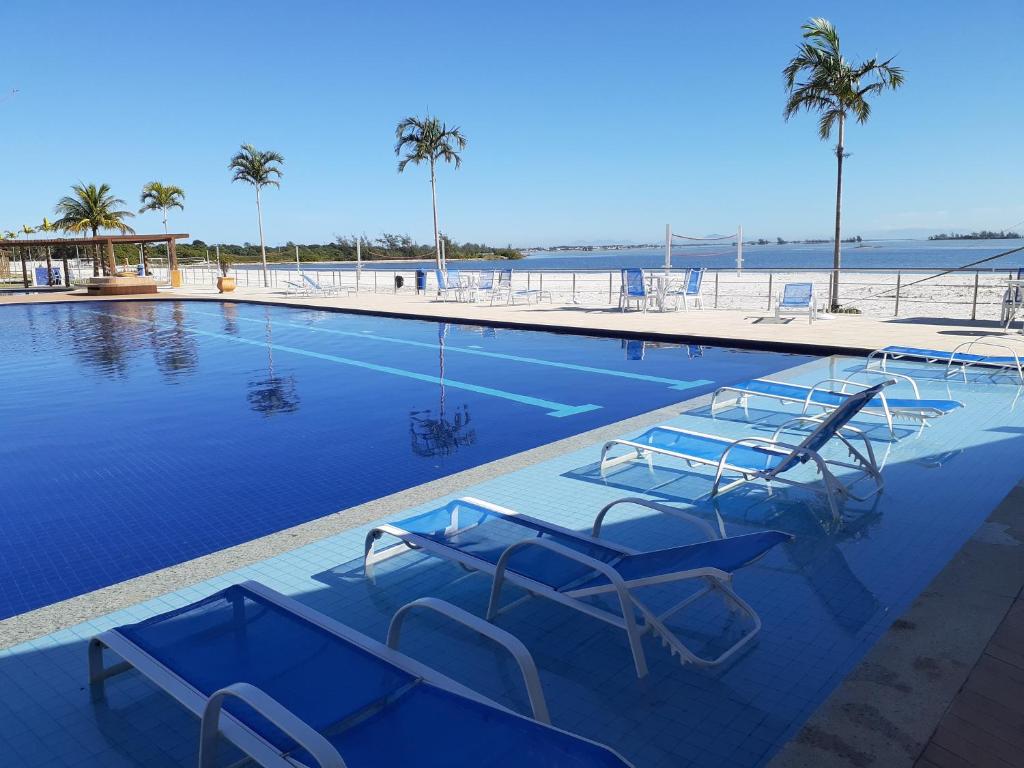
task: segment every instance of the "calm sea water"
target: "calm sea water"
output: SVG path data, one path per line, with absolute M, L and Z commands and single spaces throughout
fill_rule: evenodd
M 895 240 L 843 245 L 843 266 L 853 268 L 951 268 L 963 266 L 1017 247 L 1024 247 L 1024 240 L 948 241 Z M 508 263 L 518 269 L 606 270 L 627 267 L 653 268 L 664 263 L 664 248 L 639 248 L 626 250 L 563 251 L 532 253 L 522 260 Z M 744 246 L 744 266 L 751 268 L 826 268 L 832 266 L 832 247 L 830 243 Z M 673 267 L 731 267 L 735 265 L 735 248 L 728 246 L 686 246 L 673 249 Z M 1000 270 L 1024 266 L 1024 250 L 983 264 L 979 268 Z M 431 266 L 431 261 L 394 263 L 368 262 L 366 268 L 392 269 Z M 464 269 L 492 269 L 503 262 L 475 260 L 457 262 Z M 338 269 L 355 268 L 351 264 L 303 264 L 304 269 Z M 283 269 L 293 268 L 293 263 L 277 265 Z

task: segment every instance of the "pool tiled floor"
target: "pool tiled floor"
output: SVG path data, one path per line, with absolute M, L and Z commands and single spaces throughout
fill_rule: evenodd
M 762 766 L 808 717 L 1021 478 L 1019 463 L 1007 459 L 1020 453 L 1024 409 L 1015 408 L 1016 386 L 978 381 L 969 384 L 922 381 L 922 397 L 959 397 L 967 407 L 921 431 L 903 426 L 894 442 L 875 423 L 869 434 L 885 465 L 886 492 L 872 502 L 846 505 L 842 521 L 831 520 L 820 498 L 804 491 L 752 487 L 726 495 L 715 505 L 697 497 L 708 488 L 707 473 L 658 466 L 654 473 L 631 466 L 603 481 L 594 469 L 598 444 L 466 488 L 464 492 L 579 530 L 587 530 L 603 504 L 627 494 L 683 505 L 711 522 L 720 514 L 731 534 L 776 527 L 797 537 L 736 577 L 735 589 L 761 613 L 763 634 L 749 652 L 719 670 L 683 668 L 652 640 L 646 643 L 650 676 L 637 681 L 623 633 L 557 605 L 535 599 L 501 616 L 498 623 L 521 638 L 537 659 L 555 725 L 610 744 L 639 766 Z M 397 606 L 433 594 L 481 614 L 487 599 L 486 581 L 415 553 L 381 564 L 375 584 L 362 577 L 360 559 L 367 526 L 360 527 L 133 607 L 0 652 L 0 751 L 13 766 L 184 766 L 194 761 L 198 723 L 134 672 L 111 680 L 106 703 L 89 702 L 85 676 L 85 641 L 96 632 L 185 604 L 245 578 L 260 581 L 379 639 Z M 507 662 L 489 646 L 448 627 L 421 618 L 409 623 L 402 643 L 411 654 L 508 705 L 522 708 L 518 679 Z M 622 511 L 608 518 L 603 535 L 629 545 L 651 549 L 694 540 L 694 530 L 671 518 Z M 749 421 L 732 409 L 712 416 L 704 405 L 694 405 L 674 421 L 681 426 L 738 436 L 768 434 L 791 411 L 762 401 L 751 408 Z M 855 361 L 838 357 L 800 368 L 788 375 L 804 384 L 849 371 Z M 721 617 L 703 608 L 680 626 L 694 642 L 716 642 L 705 630 Z M 446 500 L 440 499 L 408 512 L 427 510 Z

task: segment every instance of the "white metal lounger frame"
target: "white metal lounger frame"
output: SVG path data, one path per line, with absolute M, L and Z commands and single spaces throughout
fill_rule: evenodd
M 949 378 L 953 364 L 959 366 L 966 381 L 967 369 L 973 366 L 1008 371 L 1016 371 L 1021 383 L 1024 384 L 1024 369 L 1018 352 L 1008 345 L 995 343 L 983 336 L 960 344 L 950 353 L 935 351 L 933 356 L 923 349 L 921 354 L 901 353 L 882 348 L 871 352 L 867 358 L 867 368 L 871 367 L 873 362 L 878 364 L 879 370 L 885 371 L 888 359 L 896 361 L 903 359 L 928 363 L 946 363 L 945 377 Z M 1006 357 L 1013 357 L 1013 362 L 1000 362 L 989 359 L 976 360 L 956 359 L 957 354 L 976 354 L 971 351 L 977 347 L 986 347 L 1000 350 L 1007 353 Z
M 604 445 L 601 452 L 600 469 L 602 476 L 608 468 L 639 459 L 646 459 L 649 467 L 653 467 L 651 453 L 683 460 L 690 466 L 715 466 L 716 472 L 709 498 L 713 498 L 754 480 L 765 481 L 770 495 L 775 481 L 816 491 L 826 496 L 834 519 L 841 519 L 838 498 L 848 498 L 858 501 L 864 501 L 883 491 L 884 483 L 870 441 L 862 431 L 849 425 L 842 426 L 833 436 L 845 445 L 854 463 L 825 459 L 814 450 L 780 442 L 779 435 L 793 425 L 803 423 L 816 425 L 816 431 L 825 427 L 821 418 L 798 416 L 780 425 L 771 438 L 743 437 L 729 442 L 717 461 L 669 449 L 661 448 L 623 439 L 612 440 Z M 729 451 L 740 446 L 756 447 L 782 459 L 774 468 L 760 470 L 729 464 Z M 784 477 L 782 473 L 792 468 L 792 460 L 812 462 L 822 477 L 823 488 Z M 669 426 L 660 426 L 659 429 L 722 442 L 721 436 L 687 430 Z M 830 469 L 830 465 L 859 471 L 849 483 L 841 482 Z M 875 489 L 864 495 L 855 494 L 851 488 L 866 477 L 875 483 Z M 606 454 L 617 445 L 632 449 L 633 453 L 628 453 L 608 459 Z M 860 451 L 843 435 L 844 431 L 863 440 L 864 452 Z M 721 486 L 725 473 L 738 474 L 740 478 Z
M 413 550 L 420 551 L 454 562 L 470 571 L 492 576 L 492 584 L 487 613 L 488 621 L 533 596 L 548 598 L 626 631 L 638 678 L 646 676 L 648 670 L 641 636 L 652 631 L 683 664 L 690 663 L 700 666 L 712 666 L 723 663 L 749 644 L 761 630 L 761 621 L 756 611 L 733 591 L 730 573 L 711 567 L 626 581 L 608 564 L 551 540 L 532 536 L 511 544 L 502 552 L 496 564 L 392 524 L 383 524 L 367 533 L 365 543 L 364 572 L 373 580 L 375 564 Z M 747 616 L 754 626 L 730 647 L 711 660 L 694 654 L 663 622 L 710 592 L 717 592 L 733 612 Z M 609 584 L 560 591 L 514 571 L 508 562 L 512 553 L 528 547 L 537 547 L 590 568 L 607 579 Z M 631 590 L 663 583 L 702 579 L 704 587 L 658 615 L 638 600 Z M 523 520 L 560 535 L 591 543 L 592 537 L 471 497 L 457 500 L 481 508 L 503 518 Z M 632 503 L 668 514 L 696 525 L 712 539 L 721 537 L 721 528 L 717 531 L 705 521 L 674 508 L 636 497 L 611 502 L 598 515 L 593 528 L 598 533 L 607 510 L 620 503 Z M 499 609 L 500 593 L 506 581 L 526 590 L 529 594 Z M 611 593 L 616 595 L 622 612 L 616 613 L 584 601 L 588 597 Z M 636 550 L 601 539 L 600 545 L 625 555 L 638 554 Z M 476 524 L 460 527 L 456 513 L 444 533 L 451 535 L 469 530 Z M 387 534 L 401 542 L 379 550 L 376 544 Z M 638 622 L 638 611 L 644 622 Z
M 246 703 L 312 755 L 321 768 L 345 768 L 344 760 L 324 737 L 256 686 L 246 683 L 230 685 L 207 697 L 170 669 L 114 629 L 92 637 L 88 647 L 89 683 L 94 699 L 102 699 L 105 680 L 133 667 L 201 719 L 199 768 L 212 768 L 217 737 L 222 735 L 257 763 L 268 768 L 311 768 L 278 750 L 275 746 L 223 708 L 226 698 L 236 698 Z M 407 614 L 414 609 L 434 611 L 487 637 L 505 648 L 515 659 L 522 673 L 535 720 L 552 728 L 534 661 L 524 645 L 511 634 L 457 607 L 436 599 L 425 598 L 401 607 L 392 619 L 385 645 L 257 582 L 245 582 L 240 585 L 279 607 L 354 645 L 426 682 L 479 703 L 519 717 L 523 717 L 397 650 L 402 624 Z M 123 660 L 104 667 L 103 653 L 107 648 Z M 583 742 L 591 741 L 571 733 Z
M 815 392 L 829 392 L 844 395 L 855 394 L 847 391 L 847 387 L 856 387 L 862 390 L 872 386 L 849 379 L 826 378 L 809 387 L 767 379 L 758 379 L 763 382 L 788 386 L 799 386 L 807 391 L 804 398 L 780 394 L 757 391 L 734 385 L 720 387 L 713 393 L 710 408 L 713 416 L 720 395 L 726 392 L 733 392 L 737 394 L 735 405 L 742 408 L 749 418 L 748 402 L 751 397 L 760 397 L 781 402 L 802 404 L 802 415 L 806 415 L 810 408 L 820 408 L 824 414 L 840 406 L 827 403 L 815 402 L 813 398 Z M 922 429 L 929 424 L 929 419 L 941 417 L 945 413 L 933 407 L 891 407 L 884 391 L 878 394 L 880 406 L 865 405 L 860 411 L 864 414 L 883 417 L 892 437 L 896 437 L 894 421 L 901 418 L 919 424 Z M 911 377 L 901 374 L 865 368 L 854 372 L 850 375 L 864 374 L 906 381 L 913 390 L 915 399 L 921 399 L 918 385 Z M 831 387 L 836 384 L 840 385 L 838 391 Z

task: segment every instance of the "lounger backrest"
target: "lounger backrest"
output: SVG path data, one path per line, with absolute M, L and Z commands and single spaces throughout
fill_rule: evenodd
M 888 380 L 877 385 L 850 395 L 844 403 L 831 412 L 798 447 L 817 452 L 837 434 L 840 429 L 848 424 L 866 405 L 886 387 L 893 384 L 896 380 Z M 776 472 L 782 472 L 791 467 L 798 461 L 802 461 L 806 459 L 798 454 L 793 454 L 777 468 Z
M 695 295 L 699 295 L 701 288 L 703 276 L 705 269 L 703 268 L 696 268 L 689 271 L 686 288 L 686 294 L 691 296 Z
M 438 268 L 434 269 L 435 274 L 435 278 L 439 289 L 447 288 L 447 280 L 442 270 Z
M 1022 303 L 1022 286 L 1018 283 L 1014 289 L 1013 302 L 1018 305 Z M 1024 267 L 1022 267 L 1017 269 L 1016 275 L 1016 279 L 1020 280 L 1024 279 Z
M 792 307 L 809 307 L 811 303 L 813 294 L 813 283 L 787 283 L 784 288 L 782 300 L 782 305 Z
M 449 270 L 447 273 L 447 288 L 459 288 L 461 284 L 460 272 L 457 270 Z
M 497 283 L 500 288 L 508 288 L 511 286 L 512 278 L 512 269 L 503 269 L 498 272 Z
M 628 268 L 622 270 L 622 282 L 627 295 L 633 297 L 644 297 L 647 295 L 646 286 L 643 269 Z
M 320 286 L 318 282 L 313 279 L 307 274 L 303 273 L 301 276 L 304 282 L 313 288 L 319 290 Z
M 482 290 L 490 290 L 494 287 L 496 273 L 492 271 L 480 273 L 478 287 Z

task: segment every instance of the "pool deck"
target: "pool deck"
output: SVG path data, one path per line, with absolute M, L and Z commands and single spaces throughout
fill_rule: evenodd
M 430 296 L 417 295 L 407 289 L 397 293 L 365 292 L 347 297 L 319 297 L 289 296 L 276 289 L 242 288 L 223 296 L 211 287 L 188 286 L 176 289 L 162 289 L 156 296 L 118 297 L 109 300 L 162 300 L 185 299 L 245 301 L 404 317 L 616 336 L 642 336 L 649 339 L 819 354 L 843 353 L 860 355 L 891 344 L 947 350 L 980 335 L 1003 336 L 1003 329 L 994 321 L 905 317 L 885 319 L 860 315 L 824 316 L 812 325 L 803 317 L 785 318 L 790 322 L 776 323 L 771 313 L 728 310 L 714 310 L 679 312 L 622 312 L 612 307 L 549 303 L 493 306 L 439 301 Z M 0 296 L 0 303 L 47 303 L 57 301 L 104 300 L 78 291 L 71 293 Z M 1006 337 L 1024 347 L 1024 337 L 1014 331 Z
M 1022 749 L 1024 660 L 1019 651 L 1024 644 L 1024 486 L 1016 487 L 948 564 L 770 764 L 771 768 L 872 768 L 876 766 L 1013 766 Z M 411 294 L 364 294 L 347 298 L 286 297 L 281 292 L 244 289 L 223 298 L 210 288 L 161 290 L 158 299 L 236 300 L 420 318 L 611 335 L 633 335 L 719 345 L 768 347 L 790 351 L 859 353 L 891 344 L 950 349 L 976 335 L 1002 333 L 992 322 L 903 318 L 887 320 L 858 316 L 836 316 L 811 325 L 800 317 L 784 325 L 752 322 L 760 315 L 751 312 L 623 313 L 606 308 L 540 304 L 495 307 L 437 302 Z M 65 627 L 304 544 L 497 475 L 601 439 L 659 421 L 673 406 L 453 475 L 434 482 L 213 555 L 0 622 L 0 649 Z M 98 300 L 83 293 L 0 297 L 0 304 Z

